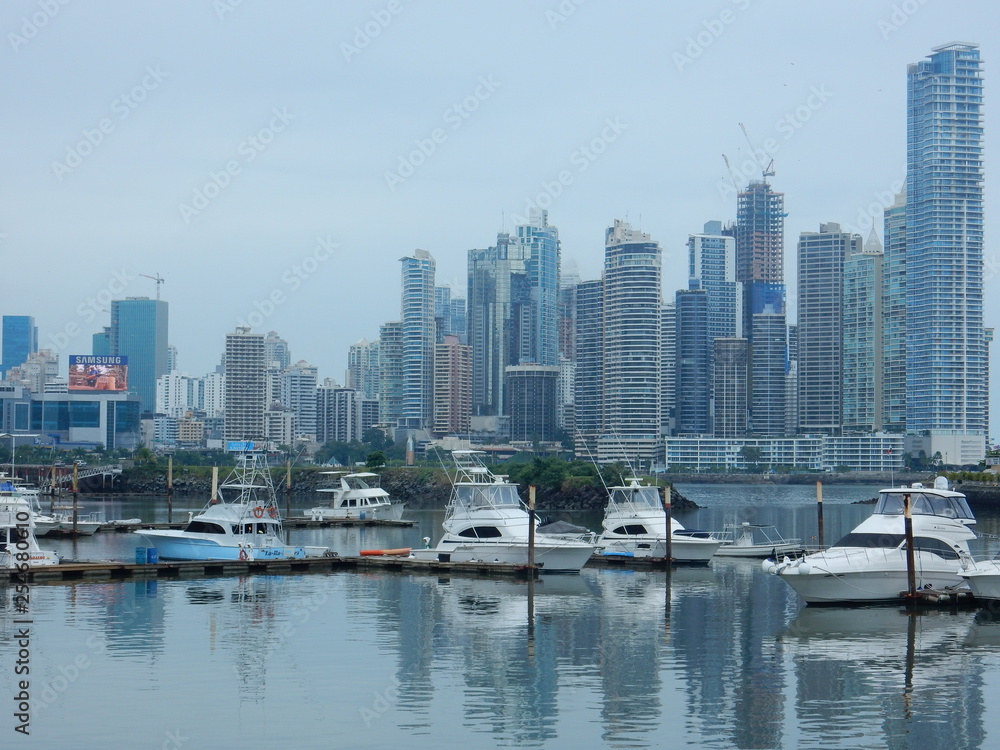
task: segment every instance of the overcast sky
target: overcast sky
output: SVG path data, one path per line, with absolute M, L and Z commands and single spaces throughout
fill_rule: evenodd
M 651 234 L 664 250 L 664 297 L 686 286 L 686 238 L 709 220 L 735 218 L 735 192 L 722 153 L 745 180 L 760 174 L 739 123 L 775 163 L 774 189 L 786 193 L 786 279 L 794 289 L 796 237 L 832 220 L 866 234 L 905 176 L 905 68 L 948 41 L 978 42 L 986 65 L 987 176 L 997 162 L 989 142 L 1000 104 L 991 80 L 1000 34 L 1000 5 L 993 0 L 845 0 L 821 3 L 733 0 L 678 3 L 594 0 L 540 2 L 175 0 L 161 1 L 8 0 L 0 6 L 4 150 L 0 234 L 5 283 L 0 313 L 35 315 L 42 345 L 66 355 L 90 353 L 90 334 L 108 324 L 109 299 L 154 295 L 159 273 L 181 369 L 202 375 L 217 364 L 226 334 L 242 321 L 288 339 L 293 360 L 305 359 L 342 383 L 348 345 L 361 338 L 376 339 L 380 323 L 399 318 L 399 258 L 423 247 L 437 260 L 437 280 L 464 294 L 467 250 L 489 246 L 534 204 L 546 207 L 561 236 L 564 268 L 575 263 L 582 278 L 598 278 L 603 260 L 603 230 L 619 217 Z M 1000 326 L 994 199 L 987 186 L 986 325 Z

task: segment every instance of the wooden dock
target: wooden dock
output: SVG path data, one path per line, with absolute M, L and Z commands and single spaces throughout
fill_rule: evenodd
M 500 578 L 523 578 L 538 577 L 539 568 L 493 563 L 459 563 L 415 560 L 407 557 L 383 556 L 343 557 L 331 556 L 288 560 L 234 561 L 227 560 L 181 561 L 136 564 L 112 561 L 72 562 L 51 566 L 39 566 L 30 568 L 27 574 L 27 584 L 85 581 L 132 581 L 158 579 L 187 579 L 224 576 L 265 575 L 282 575 L 304 573 L 325 573 L 341 571 L 359 572 L 376 571 L 445 576 Z M 25 583 L 22 573 L 14 570 L 4 570 L 0 582 Z

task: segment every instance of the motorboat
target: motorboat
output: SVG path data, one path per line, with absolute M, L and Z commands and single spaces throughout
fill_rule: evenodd
M 966 581 L 974 597 L 984 602 L 1000 601 L 1000 552 L 993 559 L 977 561 L 971 560 L 963 560 L 962 570 L 960 572 L 962 579 Z
M 93 512 L 86 514 L 77 513 L 77 519 L 74 530 L 73 514 L 70 509 L 62 508 L 62 512 L 55 512 L 50 515 L 43 514 L 37 507 L 35 521 L 38 536 L 93 536 L 105 522 L 99 512 Z
M 523 565 L 528 564 L 529 512 L 520 499 L 517 485 L 509 482 L 506 476 L 492 473 L 484 463 L 484 451 L 457 450 L 452 452 L 454 471 L 451 494 L 443 523 L 444 533 L 436 546 L 412 550 L 411 557 L 420 560 L 433 560 L 445 562 L 475 562 Z M 562 572 L 579 572 L 595 551 L 594 542 L 568 534 L 555 536 L 537 533 L 534 537 L 534 560 L 543 573 Z
M 61 561 L 57 552 L 40 549 L 36 537 L 32 511 L 28 500 L 9 482 L 0 482 L 0 569 L 16 569 L 26 562 L 30 567 L 56 565 Z
M 371 472 L 348 473 L 333 471 L 321 473 L 325 475 L 336 475 L 339 479 L 337 486 L 319 488 L 317 492 L 331 495 L 328 503 L 309 509 L 306 514 L 314 521 L 337 519 L 381 520 L 401 520 L 405 503 L 392 501 L 388 492 L 379 486 L 379 475 Z
M 746 521 L 739 524 L 727 524 L 721 536 L 723 543 L 716 552 L 716 556 L 754 558 L 765 558 L 780 555 L 799 555 L 803 550 L 801 539 L 784 539 L 773 525 L 754 524 Z
M 608 488 L 609 498 L 603 522 L 603 531 L 598 540 L 598 554 L 609 556 L 622 556 L 642 558 L 663 558 L 667 556 L 666 543 L 666 516 L 660 497 L 660 487 L 647 485 L 637 478 L 626 478 L 625 484 Z M 722 545 L 723 540 L 706 531 L 687 530 L 675 519 L 671 517 L 670 554 L 674 562 L 693 563 L 707 563 Z
M 234 470 L 213 494 L 213 498 L 202 512 L 191 517 L 183 530 L 145 528 L 134 531 L 151 547 L 158 548 L 158 556 L 163 559 L 186 560 L 246 560 L 302 559 L 309 557 L 321 557 L 329 553 L 327 547 L 289 546 L 283 541 L 281 520 L 273 484 L 263 452 L 251 449 L 239 453 Z
M 765 571 L 778 575 L 809 603 L 900 602 L 908 587 L 904 508 L 905 497 L 909 496 L 912 522 L 914 569 L 917 588 L 946 589 L 962 583 L 963 565 L 970 561 L 968 542 L 977 537 L 971 528 L 976 522 L 963 494 L 949 489 L 946 477 L 938 477 L 931 488 L 921 484 L 881 490 L 873 514 L 835 544 L 825 550 L 796 559 L 764 560 Z

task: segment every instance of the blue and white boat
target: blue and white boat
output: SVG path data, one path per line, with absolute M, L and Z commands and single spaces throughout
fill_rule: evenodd
M 135 533 L 145 540 L 148 546 L 157 548 L 160 559 L 183 560 L 223 560 L 246 561 L 321 557 L 328 554 L 328 547 L 286 545 L 283 540 L 281 520 L 272 481 L 263 451 L 250 449 L 239 454 L 234 470 L 213 495 L 213 499 L 201 513 L 192 517 L 183 530 L 157 529 L 139 529 Z

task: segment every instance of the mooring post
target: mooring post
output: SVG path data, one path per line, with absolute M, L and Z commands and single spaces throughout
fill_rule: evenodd
M 907 581 L 907 597 L 910 602 L 914 602 L 916 598 L 915 553 L 913 546 L 913 532 L 911 506 L 911 498 L 909 493 L 905 493 L 903 497 L 904 499 L 904 530 L 906 549 Z
M 817 513 L 818 544 L 821 549 L 824 547 L 824 525 L 823 502 L 823 490 L 821 481 L 816 481 Z
M 78 531 L 77 527 L 78 523 L 78 464 L 74 461 L 73 468 L 72 493 L 72 532 L 75 538 Z
M 670 565 L 673 561 L 672 554 L 672 522 L 671 499 L 671 487 L 668 485 L 662 488 L 662 502 L 665 515 L 665 558 L 668 564 L 666 569 L 670 570 Z
M 529 498 L 528 507 L 529 515 L 528 538 L 528 558 L 529 576 L 534 577 L 534 572 L 535 558 L 534 554 L 535 534 L 535 499 L 536 487 L 532 485 L 529 488 Z
M 291 463 L 290 459 L 286 461 L 285 497 L 286 505 L 285 515 L 286 521 L 290 516 L 290 506 L 291 484 Z
M 168 523 L 172 523 L 172 515 L 173 495 L 174 491 L 172 473 L 172 455 L 168 455 L 167 486 Z

